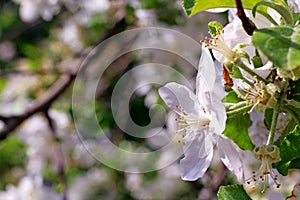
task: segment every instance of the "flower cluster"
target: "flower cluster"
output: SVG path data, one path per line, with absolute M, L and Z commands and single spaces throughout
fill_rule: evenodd
M 166 104 L 177 113 L 178 128 L 177 133 L 182 135 L 182 140 L 178 141 L 183 144 L 184 157 L 180 162 L 182 178 L 186 180 L 195 180 L 202 177 L 210 165 L 214 149 L 218 152 L 225 166 L 236 176 L 237 180 L 243 183 L 258 185 L 263 182 L 262 192 L 266 192 L 270 184 L 275 184 L 276 188 L 281 188 L 278 172 L 282 175 L 287 175 L 290 168 L 300 168 L 297 162 L 299 155 L 298 148 L 299 144 L 298 140 L 300 117 L 300 102 L 298 98 L 299 91 L 300 47 L 300 34 L 298 1 L 279 2 L 263 1 L 253 4 L 252 12 L 243 9 L 242 5 L 237 3 L 237 9 L 229 9 L 229 23 L 224 27 L 219 23 L 215 21 L 209 23 L 211 39 L 206 38 L 200 41 L 202 45 L 202 50 L 196 82 L 196 94 L 185 86 L 172 82 L 160 88 L 159 93 Z M 269 134 L 257 133 L 257 137 L 261 138 L 258 145 L 251 132 L 251 119 L 254 124 L 259 112 L 263 115 L 263 127 Z M 261 163 L 260 168 L 252 167 L 252 173 L 249 177 L 248 168 L 251 158 Z M 271 8 L 263 11 L 257 12 L 262 6 Z M 211 49 L 213 55 L 216 60 L 214 61 L 207 49 Z M 220 73 L 223 69 L 223 82 Z M 200 9 L 197 4 L 193 9 Z M 254 29 L 249 31 L 250 24 Z M 195 10 L 191 10 L 192 14 L 195 14 Z M 283 121 L 284 127 L 280 127 Z

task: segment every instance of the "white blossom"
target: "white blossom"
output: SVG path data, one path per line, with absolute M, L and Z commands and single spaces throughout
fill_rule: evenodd
M 237 177 L 240 181 L 242 178 L 242 163 L 239 157 L 238 148 L 233 142 L 221 134 L 225 127 L 226 116 L 225 109 L 218 94 L 214 93 L 220 85 L 219 81 L 216 81 L 216 73 L 214 68 L 214 64 L 207 49 L 203 49 L 201 58 L 199 64 L 196 86 L 196 94 L 195 94 L 185 86 L 172 82 L 159 89 L 159 93 L 162 98 L 169 107 L 176 110 L 174 111 L 180 116 L 177 120 L 180 128 L 177 132 L 178 134 L 182 134 L 183 140 L 183 148 L 185 157 L 180 162 L 182 179 L 187 180 L 195 180 L 202 177 L 212 161 L 214 146 L 218 146 L 219 153 L 223 162 Z

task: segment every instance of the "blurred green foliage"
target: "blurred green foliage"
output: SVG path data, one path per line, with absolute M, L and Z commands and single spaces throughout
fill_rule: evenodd
M 87 23 L 82 23 L 83 17 L 78 14 L 84 11 L 84 6 L 79 5 L 72 10 L 61 1 L 57 1 L 60 5 L 60 11 L 53 15 L 52 19 L 47 21 L 40 16 L 32 22 L 25 22 L 21 19 L 20 12 L 21 5 L 11 1 L 0 1 L 0 44 L 7 42 L 12 48 L 12 56 L 4 59 L 1 58 L 2 53 L 10 52 L 6 49 L 0 53 L 0 97 L 8 100 L 12 103 L 19 99 L 24 99 L 23 103 L 25 104 L 44 95 L 47 91 L 64 72 L 78 64 L 81 55 L 91 50 L 105 38 L 126 30 L 143 26 L 158 26 L 179 28 L 186 26 L 186 18 L 180 3 L 176 0 L 156 0 L 152 1 L 144 0 L 139 0 L 135 3 L 124 1 L 110 1 L 112 4 L 111 8 L 105 11 L 92 13 Z M 70 186 L 83 177 L 88 175 L 92 168 L 101 169 L 108 178 L 101 185 L 96 187 L 85 199 L 89 200 L 106 199 L 116 192 L 114 199 L 137 199 L 137 191 L 132 190 L 126 183 L 128 174 L 111 169 L 98 162 L 93 164 L 81 163 L 74 158 L 78 145 L 71 143 L 72 139 L 78 138 L 74 130 L 74 123 L 59 131 L 66 132 L 55 139 L 50 137 L 48 142 L 52 145 L 48 151 L 52 151 L 53 146 L 60 144 L 62 148 L 73 147 L 66 152 L 65 164 L 63 174 L 57 170 L 57 163 L 52 163 L 58 159 L 47 159 L 42 172 L 43 183 L 57 193 L 64 192 L 65 183 Z M 100 125 L 104 132 L 110 135 L 113 143 L 122 144 L 125 149 L 127 144 L 132 148 L 145 148 L 149 150 L 155 149 L 143 138 L 137 138 L 122 132 L 115 123 L 110 106 L 111 93 L 115 85 L 123 73 L 144 62 L 147 58 L 130 55 L 125 55 L 109 66 L 111 70 L 104 73 L 105 89 L 90 106 L 94 107 Z M 18 185 L 20 179 L 26 175 L 27 144 L 19 138 L 19 129 L 5 140 L 0 142 L 0 189 L 4 191 L 9 184 Z M 154 199 L 163 199 L 167 198 L 178 199 L 197 199 L 198 193 L 204 186 L 201 182 L 187 182 L 181 181 L 178 174 L 178 179 L 171 179 L 170 185 L 176 187 L 175 193 L 169 196 L 163 196 L 163 185 L 161 190 L 151 194 Z M 130 102 L 130 114 L 134 122 L 142 127 L 150 123 L 149 109 L 145 104 L 146 95 L 134 94 Z M 72 88 L 70 88 L 55 102 L 52 107 L 64 113 L 72 120 L 71 102 Z M 163 175 L 158 171 L 141 174 L 140 190 L 148 190 L 147 187 L 154 187 Z M 18 82 L 18 77 L 26 77 L 36 84 L 19 82 L 24 90 L 19 93 L 17 85 L 13 96 L 3 96 L 7 86 Z M 66 29 L 68 22 L 76 27 L 77 38 L 70 39 L 75 31 L 67 32 L 63 41 L 62 34 Z M 179 63 L 173 63 L 174 69 L 184 73 Z M 45 138 L 52 134 L 48 130 L 43 131 Z M 144 18 L 138 18 L 137 11 L 144 13 Z M 76 48 L 72 46 L 75 42 L 79 44 Z M 158 103 L 162 104 L 162 100 L 158 99 Z M 14 170 L 18 170 L 17 176 Z M 46 121 L 43 115 L 41 118 Z M 152 89 L 157 90 L 156 86 Z M 45 8 L 41 7 L 39 11 Z
M 5 189 L 6 184 L 9 183 L 17 183 L 19 177 L 14 177 L 13 172 L 18 169 L 22 171 L 24 169 L 26 156 L 26 147 L 24 143 L 17 137 L 13 136 L 0 143 L 0 180 L 1 178 L 0 184 L 0 188 L 1 190 Z

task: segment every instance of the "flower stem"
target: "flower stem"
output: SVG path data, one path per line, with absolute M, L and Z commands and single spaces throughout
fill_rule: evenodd
M 248 112 L 253 106 L 254 105 L 245 105 L 245 106 L 235 109 L 236 110 L 229 111 L 225 114 L 227 114 L 227 117 L 229 117 L 233 116 L 237 114 L 244 113 Z
M 230 111 L 235 110 L 239 108 L 243 107 L 247 105 L 247 102 L 245 101 L 241 101 L 243 102 L 233 103 L 225 103 L 225 105 L 226 111 Z
M 247 79 L 248 78 L 243 77 L 242 81 L 249 85 L 251 87 L 255 86 L 254 85 L 252 82 Z
M 278 118 L 280 112 L 281 104 L 283 97 L 283 95 L 285 95 L 288 84 L 288 81 L 284 80 L 282 80 L 283 84 L 282 85 L 282 89 L 280 94 L 278 98 L 275 106 L 273 110 L 272 120 L 270 129 L 269 136 L 267 141 L 267 145 L 269 145 L 273 144 L 274 140 L 275 133 L 277 124 Z
M 277 123 L 279 112 L 281 100 L 281 98 L 279 97 L 273 110 L 272 120 L 269 134 L 267 142 L 267 145 L 269 145 L 273 144 L 274 140 L 275 132 L 277 124 Z
M 246 65 L 245 66 L 244 62 L 239 58 L 235 60 L 234 63 L 235 64 L 245 71 L 252 76 L 257 78 L 258 80 L 262 81 L 267 84 L 268 82 L 263 78 L 256 73 L 252 70 Z
M 255 25 L 246 15 L 243 7 L 242 2 L 241 0 L 237 0 L 235 1 L 236 3 L 237 11 L 237 15 L 240 19 L 242 23 L 244 29 L 248 35 L 252 36 L 254 30 L 257 29 Z

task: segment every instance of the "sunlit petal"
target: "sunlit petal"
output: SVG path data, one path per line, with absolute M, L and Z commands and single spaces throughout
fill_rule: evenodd
M 214 133 L 221 133 L 224 131 L 226 124 L 226 120 L 227 116 L 226 115 L 226 111 L 223 103 L 218 98 L 213 98 L 213 106 L 211 114 L 211 121 L 210 126 L 213 130 Z M 212 96 L 214 97 L 214 95 Z
M 202 177 L 206 171 L 210 164 L 213 156 L 213 144 L 209 136 L 203 133 L 201 134 L 197 134 L 196 138 L 192 140 L 185 140 L 185 144 L 184 151 L 185 157 L 180 161 L 181 175 L 183 180 L 187 180 L 191 181 L 196 180 Z M 203 131 L 205 131 L 204 128 Z
M 159 89 L 159 94 L 169 108 L 174 109 L 179 105 L 184 108 L 186 112 L 190 113 L 197 114 L 198 107 L 198 101 L 195 94 L 188 88 L 185 86 L 172 82 L 167 84 Z
M 216 77 L 216 73 L 214 63 L 209 52 L 207 48 L 202 48 L 202 52 L 201 57 L 199 61 L 198 72 L 196 80 L 196 94 L 200 103 L 205 106 L 206 109 L 209 113 L 211 109 L 211 99 L 210 94 L 213 89 Z
M 216 137 L 218 145 L 218 151 L 221 159 L 225 166 L 236 176 L 238 181 L 242 182 L 244 180 L 243 165 L 242 161 L 240 157 L 239 152 L 240 151 L 237 145 L 235 144 L 229 139 L 225 137 L 220 135 L 216 135 Z

